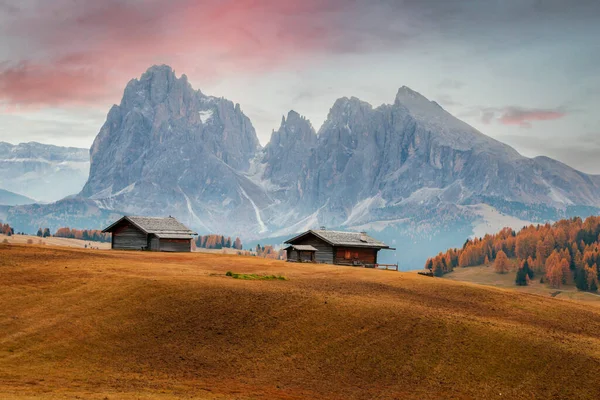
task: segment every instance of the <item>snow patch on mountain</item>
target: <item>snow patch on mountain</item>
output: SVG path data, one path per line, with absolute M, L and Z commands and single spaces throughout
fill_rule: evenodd
M 187 194 L 180 188 L 182 187 L 178 187 L 181 193 L 184 197 L 186 202 L 187 209 L 195 224 L 198 224 L 204 228 L 208 231 L 210 231 L 210 230 L 202 221 L 195 212 L 191 201 Z
M 432 199 L 439 199 L 440 195 L 444 192 L 445 189 L 424 187 L 424 188 L 419 189 L 410 194 L 410 196 L 399 201 L 393 204 L 394 206 L 410 203 L 418 204 L 422 204 L 426 203 Z
M 350 225 L 361 221 L 365 219 L 369 218 L 372 209 L 377 208 L 382 208 L 386 206 L 386 202 L 381 196 L 381 194 L 377 194 L 376 196 L 369 197 L 358 202 L 352 209 L 347 219 L 342 224 L 342 226 Z
M 397 227 L 403 224 L 410 222 L 410 218 L 401 218 L 403 219 L 384 220 L 376 221 L 372 221 L 364 224 L 358 225 L 348 226 L 347 229 L 353 231 L 359 232 L 363 231 L 370 232 L 380 232 L 385 230 L 385 229 Z
M 208 120 L 212 118 L 214 112 L 212 111 L 214 110 L 201 110 L 203 111 L 199 111 L 200 118 L 203 124 L 206 124 Z
M 482 237 L 486 234 L 492 234 L 497 232 L 506 227 L 512 228 L 512 229 L 517 231 L 526 226 L 533 224 L 533 222 L 524 220 L 502 213 L 492 206 L 485 204 L 479 204 L 477 205 L 463 207 L 469 209 L 480 217 L 475 222 L 473 226 L 473 233 L 472 237 Z
M 241 192 L 241 193 L 251 204 L 254 210 L 256 217 L 257 222 L 260 228 L 259 233 L 263 233 L 267 232 L 267 228 L 261 217 L 259 208 L 258 207 L 254 201 L 248 195 L 244 189 L 240 186 L 239 188 Z

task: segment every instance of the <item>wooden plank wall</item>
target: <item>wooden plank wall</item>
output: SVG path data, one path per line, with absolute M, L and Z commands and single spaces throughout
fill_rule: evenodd
M 355 259 L 357 259 L 361 262 L 365 264 L 375 264 L 377 257 L 377 249 L 365 248 L 356 248 L 340 247 L 336 247 L 335 262 L 337 264 L 352 264 Z M 350 251 L 351 258 L 349 259 L 346 258 L 346 251 Z
M 150 250 L 153 251 L 160 251 L 160 243 L 159 238 L 154 235 L 151 235 L 150 242 Z
M 147 235 L 129 223 L 126 222 L 113 232 L 113 249 L 128 250 L 141 250 L 147 246 Z
M 294 242 L 293 244 L 302 245 L 310 245 L 317 249 L 315 256 L 315 261 L 318 263 L 323 263 L 334 264 L 334 251 L 332 246 L 325 242 L 319 239 L 312 235 L 308 235 Z
M 160 251 L 169 252 L 191 252 L 191 239 L 160 239 Z
M 302 262 L 311 262 L 312 260 L 312 252 L 308 251 L 300 251 L 300 258 Z
M 287 252 L 287 259 L 290 261 L 298 261 L 298 254 L 296 250 L 292 249 L 289 249 L 285 252 Z

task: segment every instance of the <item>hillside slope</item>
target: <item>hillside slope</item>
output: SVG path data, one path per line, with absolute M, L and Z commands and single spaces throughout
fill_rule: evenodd
M 0 205 L 6 205 L 10 206 L 15 205 L 21 205 L 35 203 L 35 200 L 10 191 L 6 190 L 0 188 Z
M 319 265 L 296 265 L 260 259 L 202 254 L 157 254 L 0 245 L 0 393 L 0 397 L 73 398 L 257 398 L 280 399 L 319 398 L 331 399 L 540 398 L 599 399 L 597 377 L 600 372 L 600 309 L 589 305 L 401 273 Z M 287 281 L 242 281 L 224 276 L 226 271 L 286 275 Z

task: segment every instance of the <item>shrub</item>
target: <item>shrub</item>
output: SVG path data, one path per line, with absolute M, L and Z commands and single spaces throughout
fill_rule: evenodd
M 225 276 L 229 276 L 235 279 L 250 280 L 287 280 L 287 278 L 283 276 L 279 275 L 265 275 L 251 274 L 247 274 L 233 273 L 232 271 L 228 271 Z

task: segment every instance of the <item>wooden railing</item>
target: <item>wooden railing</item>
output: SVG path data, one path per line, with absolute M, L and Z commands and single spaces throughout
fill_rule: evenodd
M 375 264 L 375 268 L 383 269 L 388 270 L 393 270 L 398 271 L 398 264 Z

